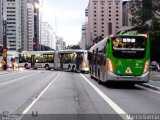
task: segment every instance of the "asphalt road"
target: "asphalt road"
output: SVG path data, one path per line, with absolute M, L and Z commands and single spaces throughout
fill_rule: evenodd
M 143 115 L 145 114 L 146 116 L 137 116 L 140 118 L 143 117 L 155 117 L 160 119 L 160 116 L 155 116 L 155 114 L 160 114 L 160 92 L 140 85 L 136 85 L 133 87 L 120 84 L 114 84 L 111 86 L 107 84 L 99 85 L 96 80 L 90 78 L 89 74 L 85 74 L 68 72 L 57 71 L 35 70 L 26 70 L 22 71 L 17 71 L 6 74 L 0 74 L 0 113 L 4 113 L 0 116 L 6 117 L 6 114 L 10 114 L 9 118 L 17 115 L 20 119 L 28 120 L 32 119 L 36 120 L 43 119 L 41 120 L 50 119 L 60 119 L 69 120 L 67 119 L 76 120 L 111 120 L 128 119 L 129 115 L 134 114 Z M 159 73 L 152 73 L 152 78 L 156 81 L 152 81 L 148 84 L 156 82 L 159 86 L 159 81 L 155 79 Z M 153 116 L 148 116 L 147 115 L 151 114 Z

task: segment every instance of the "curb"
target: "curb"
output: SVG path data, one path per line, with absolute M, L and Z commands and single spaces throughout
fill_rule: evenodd
M 146 83 L 142 83 L 144 84 L 138 84 L 145 87 L 150 88 L 157 91 L 160 91 L 160 88 Z

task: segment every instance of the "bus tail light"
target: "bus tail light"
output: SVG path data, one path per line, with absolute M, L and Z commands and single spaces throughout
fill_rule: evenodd
M 110 72 L 113 72 L 113 68 L 111 60 L 108 59 L 107 61 L 108 69 Z
M 86 61 L 83 62 L 83 67 L 86 68 L 88 67 L 88 65 Z
M 142 73 L 145 73 L 149 71 L 149 61 L 146 61 L 144 68 L 144 72 Z

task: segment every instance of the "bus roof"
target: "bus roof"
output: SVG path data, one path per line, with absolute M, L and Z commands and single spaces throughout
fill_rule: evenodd
M 79 51 L 79 53 L 83 52 L 87 52 L 87 50 L 75 49 L 69 49 L 65 50 L 58 50 L 58 53 L 70 53 L 74 52 L 78 53 Z
M 101 50 L 105 47 L 107 40 L 108 37 L 104 39 L 93 46 L 89 49 L 89 52 L 93 52 L 94 49 L 95 51 L 98 47 L 100 51 Z
M 51 54 L 55 52 L 56 51 L 22 51 L 21 54 L 26 54 L 30 55 L 39 54 Z

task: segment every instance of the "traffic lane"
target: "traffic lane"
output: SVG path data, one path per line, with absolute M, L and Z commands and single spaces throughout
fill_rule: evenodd
M 119 83 L 120 84 L 116 83 L 109 85 L 105 84 L 101 85 L 98 84 L 97 80 L 91 79 L 89 74 L 84 76 L 89 80 L 95 85 L 106 95 L 112 100 L 121 108 L 127 113 L 130 114 L 143 114 L 145 113 L 150 114 L 155 113 L 159 113 L 160 109 L 160 98 L 159 94 L 143 89 L 142 89 L 137 86 L 132 87 L 123 85 Z
M 79 73 L 63 72 L 61 72 L 59 76 L 53 81 L 53 83 L 45 92 L 35 103 L 27 112 L 27 114 L 32 114 L 34 110 L 35 114 L 36 112 L 43 118 L 44 114 L 49 117 L 62 117 L 60 116 L 56 116 L 60 114 L 64 117 L 64 116 L 73 118 L 74 120 L 79 119 L 76 117 L 92 117 L 96 119 L 96 120 L 109 118 L 111 117 L 116 120 L 121 120 L 121 117 L 118 115 L 116 113 L 98 94 L 94 91 L 90 85 L 86 83 L 86 82 L 81 76 Z
M 53 71 L 43 72 L 38 72 L 38 75 L 36 71 L 32 71 L 33 75 L 29 76 L 31 77 L 21 79 L 21 80 L 10 83 L 3 85 L 0 86 L 0 97 L 1 95 L 0 104 L 0 113 L 4 112 L 2 111 L 7 111 L 11 113 L 21 113 L 22 110 L 36 98 L 43 88 L 56 76 L 58 72 Z
M 151 81 L 160 81 L 160 72 L 158 71 L 151 71 L 150 73 L 150 77 Z
M 160 91 L 160 72 L 155 71 L 151 71 L 150 74 L 150 78 L 151 80 L 147 83 L 146 84 L 150 87 L 151 86 L 153 88 L 157 89 L 157 87 Z
M 11 81 L 20 77 L 26 76 L 31 74 L 34 72 L 32 71 L 15 71 L 13 72 L 9 72 L 6 74 L 0 75 L 0 84 Z

